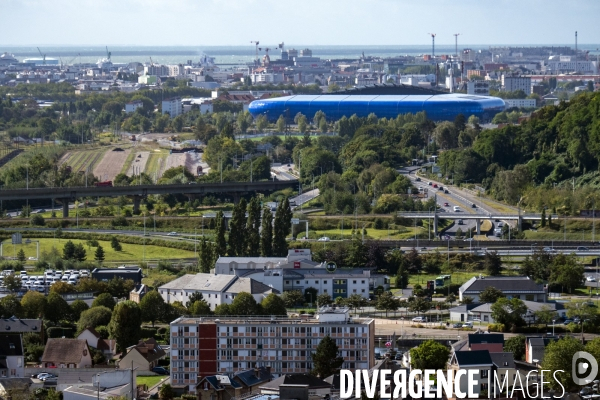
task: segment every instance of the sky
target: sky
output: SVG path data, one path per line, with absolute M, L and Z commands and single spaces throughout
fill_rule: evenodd
M 460 33 L 459 44 L 574 44 L 574 31 L 579 31 L 579 43 L 600 43 L 600 0 L 124 0 L 0 0 L 0 15 L 1 21 L 0 46 L 84 45 L 195 46 L 248 45 L 251 40 L 259 40 L 263 43 L 277 43 L 315 45 L 421 45 L 431 43 L 430 33 L 437 33 L 436 44 L 454 44 L 454 33 Z

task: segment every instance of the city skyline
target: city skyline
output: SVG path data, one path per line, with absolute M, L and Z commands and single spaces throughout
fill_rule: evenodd
M 273 0 L 209 0 L 201 3 L 190 0 L 138 0 L 93 2 L 86 0 L 76 3 L 63 0 L 44 1 L 36 0 L 5 0 L 2 5 L 5 30 L 0 45 L 11 46 L 46 45 L 62 46 L 101 45 L 124 46 L 237 46 L 249 44 L 252 39 L 266 44 L 277 43 L 283 40 L 290 44 L 323 45 L 378 45 L 382 46 L 425 45 L 432 43 L 430 33 L 436 33 L 436 45 L 454 45 L 455 33 L 460 33 L 459 44 L 574 45 L 574 32 L 579 31 L 579 41 L 582 45 L 594 43 L 600 35 L 600 28 L 595 22 L 595 16 L 600 15 L 600 2 L 577 0 L 570 2 L 568 8 L 558 0 L 517 2 L 512 0 L 499 0 L 492 5 L 471 0 L 463 0 L 457 3 L 438 0 L 429 3 L 427 8 L 415 0 L 396 1 L 390 0 L 374 0 L 367 5 L 356 0 L 321 2 L 314 0 L 277 2 Z M 349 23 L 355 24 L 355 29 L 348 29 Z

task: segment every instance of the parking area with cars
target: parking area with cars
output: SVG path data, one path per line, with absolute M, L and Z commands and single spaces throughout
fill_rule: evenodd
M 2 271 L 0 278 L 0 291 L 8 291 L 5 282 L 6 278 L 11 275 L 16 275 L 21 281 L 21 288 L 16 292 L 36 291 L 42 293 L 47 293 L 52 285 L 58 282 L 64 282 L 68 284 L 75 285 L 79 282 L 80 279 L 90 277 L 90 271 L 86 269 L 80 270 L 67 270 L 63 271 L 51 270 L 46 270 L 43 275 L 29 275 L 24 271 L 17 272 L 10 270 Z

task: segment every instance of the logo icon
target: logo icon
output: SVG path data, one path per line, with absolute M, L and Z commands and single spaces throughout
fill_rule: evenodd
M 335 262 L 328 262 L 325 267 L 325 269 L 328 271 L 326 272 L 333 273 L 337 268 L 337 266 Z
M 598 363 L 590 353 L 581 351 L 575 353 L 572 359 L 572 375 L 574 383 L 581 386 L 587 385 L 595 379 L 598 373 Z M 579 376 L 587 373 L 588 375 L 580 378 Z M 585 362 L 578 360 L 580 359 L 585 359 Z

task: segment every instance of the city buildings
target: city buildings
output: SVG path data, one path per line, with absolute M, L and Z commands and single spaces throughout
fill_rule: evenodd
M 134 101 L 126 104 L 125 107 L 125 112 L 128 113 L 132 113 L 136 111 L 136 109 L 143 107 L 143 102 L 138 100 L 139 101 Z
M 196 386 L 204 377 L 219 374 L 229 374 L 248 369 L 258 365 L 271 368 L 272 375 L 309 373 L 312 368 L 311 354 L 326 335 L 335 340 L 345 361 L 342 368 L 359 369 L 368 369 L 374 366 L 374 319 L 351 318 L 348 308 L 322 307 L 315 316 L 302 316 L 297 318 L 248 316 L 244 317 L 209 317 L 195 318 L 181 317 L 170 323 L 171 363 L 171 384 L 176 388 L 195 392 Z
M 490 91 L 489 82 L 480 80 L 475 80 L 467 82 L 467 94 L 474 95 L 489 96 Z M 505 99 L 504 101 L 506 104 L 507 102 Z
M 0 338 L 0 378 L 24 378 L 24 371 L 25 363 L 22 339 L 21 335 L 2 335 Z
M 504 99 L 505 104 L 507 109 L 516 107 L 521 108 L 535 108 L 537 104 L 536 99 Z

